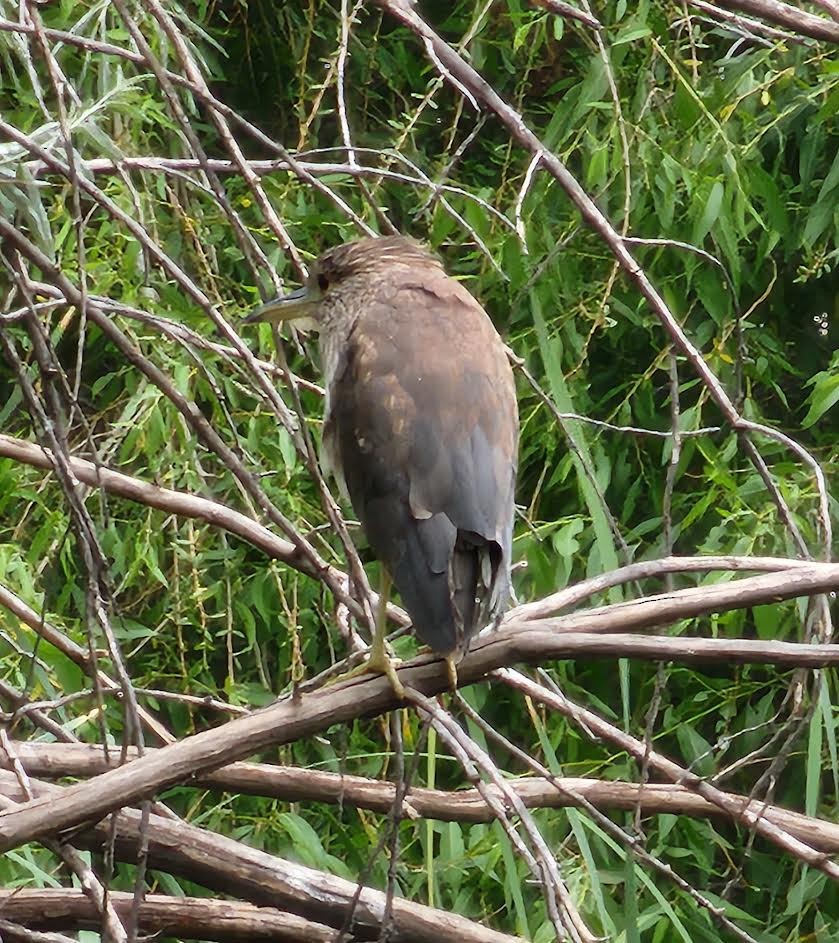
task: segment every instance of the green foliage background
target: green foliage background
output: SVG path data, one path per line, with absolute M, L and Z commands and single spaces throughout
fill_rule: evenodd
M 633 250 L 743 414 L 788 433 L 816 456 L 831 485 L 838 469 L 839 295 L 839 67 L 833 50 L 814 44 L 745 42 L 675 2 L 602 5 L 607 67 L 591 33 L 518 0 L 428 2 L 420 12 L 455 46 L 468 34 L 469 60 L 567 164 L 619 230 L 657 242 Z M 671 428 L 670 361 L 662 327 L 551 177 L 536 173 L 515 216 L 529 161 L 493 118 L 481 119 L 455 89 L 442 83 L 415 39 L 369 3 L 353 26 L 346 69 L 346 107 L 359 164 L 400 172 L 415 182 L 335 171 L 320 177 L 376 229 L 383 211 L 398 229 L 430 243 L 476 296 L 561 412 L 664 432 Z M 298 640 L 307 674 L 343 655 L 329 597 L 318 584 L 215 529 L 113 498 L 88 498 L 108 559 L 120 643 L 136 686 L 224 697 L 236 705 L 258 706 L 289 687 Z M 668 552 L 663 516 L 671 441 L 556 418 L 520 377 L 521 451 L 516 587 L 520 600 L 533 600 L 580 578 Z M 341 9 L 336 2 L 247 2 L 168 5 L 200 58 L 216 95 L 306 161 L 346 163 L 335 93 Z M 48 313 L 50 333 L 104 461 L 142 478 L 248 509 L 225 465 L 199 445 L 169 402 L 73 311 L 58 306 Z M 660 815 L 644 821 L 646 844 L 758 940 L 838 940 L 839 894 L 825 879 L 726 823 Z M 123 316 L 119 323 L 246 459 L 280 509 L 339 567 L 344 564 L 305 468 L 234 360 L 181 344 Z M 497 826 L 404 822 L 398 878 L 400 892 L 539 941 L 552 938 L 541 898 Z M 542 811 L 537 818 L 590 925 L 611 940 L 717 940 L 721 934 L 690 898 L 632 860 L 581 813 Z M 666 667 L 655 746 L 709 776 L 767 744 L 789 713 L 790 673 L 720 664 L 703 671 Z M 681 554 L 797 555 L 763 484 L 728 429 L 683 439 L 672 498 L 672 549 Z M 235 323 L 259 298 L 258 279 L 232 237 L 229 220 L 195 173 L 96 173 L 95 182 L 153 236 Z M 59 487 L 44 473 L 0 458 L 0 580 L 85 646 L 84 582 Z M 154 76 L 129 61 L 64 45 L 55 52 L 80 101 L 67 103 L 74 147 L 83 159 L 189 155 Z M 249 843 L 353 879 L 362 871 L 383 827 L 378 816 L 346 808 L 285 804 L 178 788 L 165 797 L 184 817 Z M 90 290 L 212 335 L 207 319 L 149 260 L 135 239 L 96 205 L 83 200 L 84 266 Z M 635 764 L 497 687 L 477 686 L 466 694 L 487 720 L 558 773 L 636 780 Z M 77 283 L 80 257 L 70 184 L 35 169 L 17 143 L 0 140 L 0 208 Z M 821 697 L 777 784 L 774 802 L 835 820 L 838 792 L 835 676 L 825 672 Z M 654 664 L 578 661 L 547 666 L 567 694 L 641 736 L 658 675 Z M 0 115 L 63 160 L 55 100 L 42 62 L 14 32 L 0 32 Z M 305 259 L 358 233 L 341 209 L 289 172 L 265 175 L 263 187 Z M 1 675 L 38 701 L 86 688 L 81 672 L 4 612 L 0 614 Z M 278 751 L 273 760 L 382 777 L 392 768 L 385 724 L 372 720 Z M 676 628 L 679 632 L 794 640 L 804 638 L 806 605 L 790 603 L 724 614 Z M 787 449 L 769 440 L 757 443 L 814 555 L 822 553 L 813 476 Z M 130 47 L 129 36 L 110 4 L 64 1 L 40 8 L 45 25 Z M 243 179 L 227 174 L 224 183 L 231 203 L 284 280 L 297 281 Z M 721 417 L 688 364 L 678 358 L 681 431 L 719 426 Z M 5 885 L 56 882 L 61 871 L 45 851 L 32 845 L 0 861 L 0 879 Z M 426 750 L 411 716 L 403 721 L 407 749 L 422 748 L 415 782 L 453 788 L 463 784 L 461 770 L 444 753 Z M 11 372 L 0 364 L 0 431 L 29 439 L 37 437 Z M 220 719 L 211 711 L 145 698 L 177 735 L 186 735 Z M 85 740 L 100 741 L 100 719 L 90 698 L 65 705 L 51 715 Z M 200 105 L 182 93 L 192 123 L 210 156 L 228 156 Z M 138 6 L 145 36 L 169 69 L 180 67 L 157 23 Z M 724 781 L 725 787 L 748 793 L 767 764 L 760 758 Z M 287 352 L 299 375 L 318 379 L 314 343 Z M 321 399 L 304 391 L 306 420 L 318 434 Z M 121 706 L 111 701 L 106 710 L 109 736 L 121 738 Z M 274 347 L 269 328 L 248 335 L 266 360 Z M 163 890 L 201 892 L 165 874 L 150 875 Z M 237 135 L 250 158 L 274 157 L 238 129 Z M 86 435 L 76 413 L 70 437 L 83 455 Z M 23 302 L 12 295 L 5 267 L 0 280 L 9 311 Z M 380 856 L 369 880 L 384 887 L 388 862 Z M 26 334 L 10 322 L 3 327 L 28 356 Z M 113 886 L 131 887 L 131 868 L 120 867 Z M 676 242 L 700 247 L 720 261 L 722 269 Z M 513 758 L 500 757 L 510 773 L 524 773 Z M 457 187 L 437 194 L 423 179 Z M 15 19 L 16 4 L 3 1 L 2 16 Z

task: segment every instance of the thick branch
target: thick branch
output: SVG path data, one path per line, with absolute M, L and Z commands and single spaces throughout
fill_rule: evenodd
M 396 784 L 357 776 L 266 764 L 237 762 L 191 781 L 194 786 L 295 802 L 322 802 L 392 814 Z M 644 816 L 661 813 L 682 814 L 703 818 L 722 815 L 720 808 L 681 786 L 668 784 L 642 784 L 558 776 L 553 783 L 537 778 L 512 779 L 508 785 L 528 808 L 563 808 L 580 806 L 578 795 L 599 809 L 640 810 Z M 118 757 L 112 753 L 107 757 L 99 745 L 16 742 L 15 753 L 29 776 L 51 779 L 65 777 L 88 778 L 118 766 Z M 493 821 L 493 812 L 476 789 L 448 791 L 411 786 L 405 797 L 402 810 L 404 818 L 479 823 Z M 774 806 L 768 806 L 764 815 L 795 836 L 825 851 L 839 854 L 839 825 Z M 486 787 L 503 802 L 503 795 L 489 783 Z M 129 760 L 137 757 L 136 749 L 128 748 Z M 732 795 L 745 806 L 748 797 Z
M 253 904 L 207 898 L 175 897 L 151 894 L 145 897 L 138 905 L 138 927 L 143 934 L 158 934 L 166 936 L 234 943 L 243 940 L 261 940 L 276 943 L 298 943 L 301 939 L 315 943 L 335 943 L 335 929 L 290 913 L 285 913 L 270 907 L 258 907 Z M 101 929 L 101 919 L 91 902 L 78 890 L 69 888 L 18 888 L 14 890 L 0 889 L 0 911 L 5 917 L 31 929 L 72 931 Z M 133 894 L 109 891 L 109 899 L 117 913 L 124 921 L 129 918 L 134 900 Z M 9 940 L 24 939 L 7 934 Z
M 203 520 L 215 526 L 219 526 L 262 550 L 270 557 L 281 561 L 310 574 L 311 568 L 305 562 L 302 566 L 294 544 L 274 534 L 267 528 L 241 513 L 216 502 L 196 495 L 161 487 L 81 458 L 71 457 L 70 464 L 73 474 L 83 483 L 94 488 L 101 488 L 108 493 L 183 517 Z M 49 471 L 53 471 L 53 463 L 48 452 L 37 445 L 18 438 L 0 434 L 0 456 Z
M 354 932 L 362 939 L 376 938 L 385 909 L 385 893 L 363 886 L 359 895 L 357 884 L 262 852 L 228 838 L 182 822 L 150 815 L 147 830 L 149 867 L 175 874 L 217 891 L 236 895 L 255 904 L 289 909 L 308 919 L 336 927 L 342 926 L 357 896 Z M 390 940 L 394 943 L 512 943 L 518 939 L 487 928 L 462 917 L 399 898 L 392 900 Z M 117 815 L 115 853 L 120 860 L 136 861 L 142 813 L 128 808 Z M 97 849 L 107 845 L 111 832 L 110 822 L 74 835 L 76 845 Z M 31 779 L 31 786 L 44 802 L 60 802 L 68 790 Z M 13 774 L 0 770 L 0 792 L 17 801 L 23 798 L 17 781 Z
M 627 632 L 661 626 L 702 615 L 773 603 L 800 595 L 813 595 L 835 589 L 839 578 L 839 564 L 808 563 L 792 569 L 739 580 L 684 589 L 611 605 L 594 608 L 554 618 L 534 620 L 528 624 L 559 632 Z M 515 627 L 518 620 L 511 620 L 510 627 Z M 760 643 L 772 646 L 784 643 Z
M 839 43 L 839 24 L 808 13 L 795 6 L 775 0 L 716 0 L 717 5 L 760 17 L 782 27 L 817 40 Z
M 507 612 L 504 618 L 505 622 L 540 619 L 553 615 L 563 609 L 568 609 L 611 588 L 651 578 L 661 579 L 674 574 L 700 573 L 717 571 L 734 572 L 779 572 L 796 568 L 813 566 L 812 562 L 789 558 L 726 555 L 722 556 L 673 556 L 637 562 L 600 574 L 564 588 L 539 600 L 523 604 Z
M 367 676 L 284 699 L 269 708 L 195 735 L 91 780 L 68 788 L 59 798 L 22 803 L 17 809 L 0 815 L 0 851 L 101 818 L 109 812 L 152 795 L 176 783 L 279 744 L 290 743 L 338 724 L 397 707 L 391 684 L 386 678 Z M 484 677 L 489 671 L 521 661 L 539 662 L 568 656 L 570 647 L 603 657 L 615 657 L 614 640 L 597 635 L 597 630 L 623 630 L 664 624 L 711 612 L 739 608 L 795 596 L 820 593 L 839 587 L 839 564 L 823 564 L 714 586 L 695 588 L 539 622 L 510 624 L 479 639 L 471 654 L 461 662 L 457 674 L 465 685 Z M 758 661 L 769 661 L 798 652 L 809 652 L 810 664 L 835 664 L 839 651 L 835 646 L 801 646 L 785 643 L 752 643 L 735 642 L 739 654 L 726 652 L 725 659 L 744 658 L 751 647 Z M 449 687 L 448 675 L 440 659 L 431 655 L 419 657 L 398 671 L 402 682 L 427 695 L 436 695 Z M 690 659 L 694 661 L 713 660 L 716 640 L 704 640 Z M 638 654 L 653 642 L 670 644 L 669 640 L 631 639 Z M 655 658 L 670 657 L 658 651 Z

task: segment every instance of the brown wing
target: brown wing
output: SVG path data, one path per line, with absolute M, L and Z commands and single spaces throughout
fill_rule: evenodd
M 360 316 L 349 338 L 343 368 L 336 377 L 331 408 L 334 440 L 350 499 L 376 555 L 388 568 L 420 638 L 440 653 L 464 652 L 471 635 L 502 608 L 508 597 L 518 433 L 518 422 L 514 383 L 503 345 L 487 315 L 463 287 L 437 269 L 413 275 L 401 268 Z

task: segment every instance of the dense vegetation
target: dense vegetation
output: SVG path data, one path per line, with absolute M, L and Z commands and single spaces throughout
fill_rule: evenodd
M 346 571 L 345 551 L 327 517 L 311 464 L 211 312 L 233 324 L 327 247 L 388 226 L 427 242 L 485 306 L 519 361 L 521 442 L 514 582 L 520 603 L 629 563 L 677 555 L 830 557 L 814 464 L 831 487 L 839 467 L 839 146 L 839 67 L 830 44 L 744 32 L 680 2 L 604 3 L 602 33 L 523 1 L 423 3 L 419 13 L 476 68 L 574 174 L 618 233 L 646 241 L 627 244 L 742 417 L 777 429 L 806 449 L 813 463 L 779 439 L 753 433 L 776 496 L 707 386 L 555 178 L 518 145 L 497 118 L 440 74 L 417 37 L 373 2 L 358 11 L 345 2 L 164 5 L 174 20 L 156 16 L 156 5 L 66 1 L 30 8 L 30 32 L 0 31 L 0 213 L 49 264 L 5 235 L 0 267 L 0 432 L 97 461 L 147 482 L 209 498 L 281 531 L 171 393 L 193 404 L 287 521 L 329 564 Z M 347 654 L 328 586 L 210 523 L 85 486 L 70 501 L 59 477 L 3 452 L 0 458 L 0 582 L 81 647 L 98 649 L 99 668 L 120 675 L 92 603 L 100 595 L 137 698 L 179 739 L 227 719 L 212 703 L 162 697 L 160 692 L 208 697 L 236 708 L 259 708 Z M 563 693 L 725 789 L 834 821 L 839 800 L 836 675 L 753 665 L 578 658 L 543 665 Z M 838 940 L 839 892 L 830 877 L 725 818 L 611 811 L 608 815 L 756 941 Z M 734 939 L 701 902 L 619 842 L 584 811 L 542 808 L 533 815 L 590 930 L 613 941 Z M 400 823 L 396 893 L 538 942 L 554 938 L 543 895 L 501 825 L 419 820 Z M 177 786 L 160 798 L 193 823 L 318 869 L 384 889 L 391 856 L 378 845 L 388 816 L 339 804 L 289 802 Z M 124 696 L 92 686 L 83 669 L 8 610 L 0 608 L 1 699 L 7 721 L 27 702 L 47 702 L 43 716 L 86 743 L 130 740 Z M 462 767 L 409 708 L 396 731 L 382 717 L 361 719 L 262 754 L 263 761 L 392 779 L 403 748 L 412 784 L 452 790 L 467 785 Z M 636 782 L 655 775 L 619 750 L 495 679 L 461 691 L 489 725 L 558 775 Z M 800 642 L 827 637 L 822 605 L 800 598 L 683 620 L 669 634 Z M 271 374 L 282 399 L 317 441 L 322 409 L 315 341 L 301 335 L 281 347 L 300 389 Z M 188 76 L 176 35 L 230 112 L 228 128 L 249 161 L 282 160 L 287 147 L 304 169 L 255 164 L 261 185 L 244 179 L 233 152 L 205 97 L 170 78 Z M 0 885 L 48 887 L 70 882 L 55 852 L 32 842 L 0 861 Z M 738 577 L 724 568 L 609 588 L 594 605 Z M 494 741 L 452 698 L 450 712 L 508 775 L 533 774 L 520 755 Z M 138 365 L 84 308 L 89 294 L 143 356 Z M 151 869 L 148 887 L 176 895 L 209 893 L 181 876 Z M 9 733 L 16 740 L 54 741 L 57 735 L 20 709 Z M 42 32 L 42 26 L 139 52 L 140 62 Z M 273 332 L 265 326 L 239 333 L 265 362 L 276 356 Z M 132 890 L 137 871 L 125 862 L 103 870 L 113 888 Z M 78 533 L 88 515 L 103 562 L 86 561 Z M 351 525 L 373 583 L 377 569 Z M 2 17 L 18 20 L 18 4 L 1 2 Z M 158 367 L 171 386 L 166 390 L 142 364 Z M 400 638 L 394 647 L 407 659 L 415 644 Z

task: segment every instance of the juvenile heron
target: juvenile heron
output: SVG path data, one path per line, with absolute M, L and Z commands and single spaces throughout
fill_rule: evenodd
M 375 636 L 366 668 L 386 673 L 398 695 L 403 691 L 385 647 L 385 607 L 392 580 L 413 623 L 415 635 L 447 660 L 451 679 L 474 634 L 503 611 L 509 592 L 518 436 L 518 416 L 513 375 L 502 342 L 485 311 L 461 284 L 446 275 L 439 261 L 418 244 L 404 237 L 365 238 L 327 250 L 313 265 L 306 286 L 262 306 L 247 320 L 276 322 L 304 318 L 317 330 L 326 390 L 322 459 L 325 471 L 331 471 L 358 516 L 371 547 L 385 571 Z

